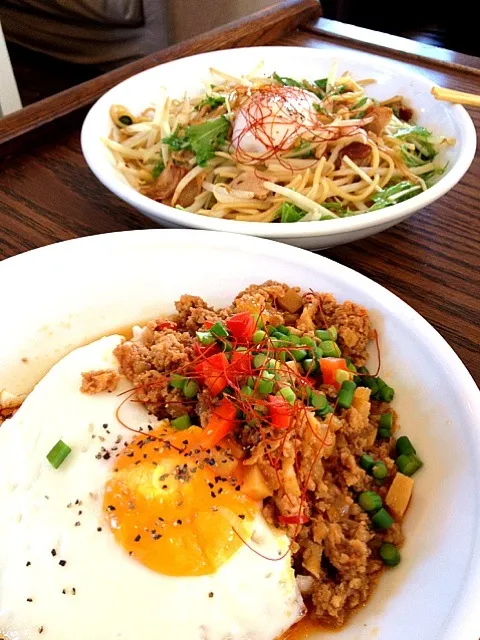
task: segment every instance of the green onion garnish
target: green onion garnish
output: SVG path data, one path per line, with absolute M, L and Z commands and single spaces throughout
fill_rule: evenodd
M 67 457 L 71 452 L 71 448 L 60 439 L 55 445 L 49 452 L 46 457 L 49 462 L 53 468 L 58 469 Z

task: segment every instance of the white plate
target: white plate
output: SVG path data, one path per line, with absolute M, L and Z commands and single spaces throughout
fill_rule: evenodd
M 463 107 L 435 100 L 430 91 L 434 83 L 400 63 L 357 51 L 346 52 L 335 48 L 321 50 L 295 47 L 256 47 L 212 52 L 178 60 L 147 70 L 128 79 L 106 93 L 91 109 L 83 125 L 81 140 L 84 156 L 94 174 L 112 192 L 150 218 L 166 226 L 199 228 L 267 237 L 310 249 L 324 248 L 360 239 L 386 229 L 436 200 L 452 188 L 461 178 L 472 162 L 476 146 L 476 132 L 470 117 Z M 139 113 L 155 100 L 159 86 L 165 87 L 171 97 L 180 97 L 186 92 L 190 95 L 197 95 L 205 88 L 202 84 L 212 66 L 235 75 L 247 73 L 263 61 L 266 76 L 276 71 L 282 75 L 312 79 L 327 76 L 334 58 L 338 61 L 339 74 L 347 70 L 356 78 L 374 78 L 378 83 L 367 87 L 368 94 L 381 100 L 399 94 L 405 96 L 415 111 L 415 120 L 438 134 L 454 137 L 457 144 L 444 154 L 443 160 L 449 163 L 446 172 L 436 185 L 414 198 L 375 213 L 337 220 L 289 224 L 255 223 L 216 219 L 178 210 L 154 201 L 134 190 L 114 167 L 112 155 L 99 138 L 109 136 L 111 128 L 109 109 L 112 104 L 122 104 Z
M 170 230 L 148 230 L 91 237 L 53 245 L 14 257 L 0 264 L 3 298 L 11 302 L 3 308 L 0 320 L 0 387 L 17 392 L 27 392 L 51 364 L 72 348 L 119 328 L 173 309 L 173 301 L 185 292 L 201 295 L 214 304 L 224 304 L 246 285 L 271 278 L 313 289 L 333 292 L 340 300 L 351 299 L 367 306 L 381 335 L 382 374 L 396 388 L 395 407 L 401 416 L 402 432 L 410 436 L 426 464 L 416 476 L 415 495 L 405 523 L 406 541 L 399 568 L 386 572 L 370 601 L 334 639 L 344 640 L 478 640 L 480 633 L 478 606 L 480 591 L 480 439 L 479 435 L 480 395 L 466 368 L 438 333 L 404 302 L 364 276 L 320 256 L 261 239 L 207 232 Z M 331 635 L 319 633 L 311 638 L 325 638 Z

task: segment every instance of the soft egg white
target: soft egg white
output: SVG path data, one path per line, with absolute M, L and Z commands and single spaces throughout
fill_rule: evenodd
M 288 551 L 289 539 L 270 529 L 259 514 L 254 522 L 253 543 L 256 549 L 270 559 L 286 553 L 279 561 L 267 560 L 243 545 L 215 574 L 198 577 L 168 577 L 152 571 L 129 556 L 115 540 L 102 514 L 102 491 L 112 471 L 114 459 L 105 455 L 106 450 L 124 445 L 132 435 L 118 422 L 115 412 L 120 402 L 117 392 L 86 395 L 79 392 L 81 372 L 118 366 L 111 350 L 123 339 L 112 335 L 75 350 L 54 366 L 29 395 L 15 416 L 0 427 L 0 634 L 9 640 L 29 640 L 40 637 L 53 640 L 110 640 L 140 638 L 148 640 L 273 640 L 303 615 L 303 604 L 296 585 Z M 58 470 L 52 469 L 45 456 L 60 438 L 72 448 L 72 452 Z M 128 422 L 144 428 L 153 421 L 141 404 L 129 405 Z M 129 387 L 125 382 L 119 392 Z
M 255 94 L 243 106 L 238 112 L 235 118 L 233 127 L 232 142 L 234 148 L 246 154 L 261 155 L 273 147 L 278 151 L 289 150 L 301 136 L 309 133 L 318 124 L 313 105 L 320 104 L 320 100 L 312 93 L 305 90 L 288 87 L 283 94 L 280 88 L 278 93 Z

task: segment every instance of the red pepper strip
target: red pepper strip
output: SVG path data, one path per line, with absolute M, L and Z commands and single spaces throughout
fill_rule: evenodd
M 229 365 L 228 361 L 224 353 L 222 352 L 210 356 L 205 359 L 202 364 L 202 371 L 205 383 L 212 395 L 216 396 L 227 386 L 228 382 L 226 373 Z
M 213 327 L 215 323 L 214 323 L 210 321 L 205 321 L 203 325 L 203 328 L 206 330 L 212 329 L 210 328 Z
M 162 321 L 156 325 L 155 330 L 159 331 L 167 328 L 172 329 L 176 329 L 178 325 L 174 322 L 170 321 Z
M 219 405 L 215 408 L 201 437 L 199 443 L 202 448 L 209 449 L 217 444 L 229 433 L 233 430 L 236 422 L 236 409 L 233 403 L 227 398 L 223 398 Z
M 272 427 L 276 429 L 284 429 L 289 427 L 291 419 L 293 407 L 285 399 L 281 397 L 270 395 L 268 399 L 269 414 Z
M 225 321 L 228 329 L 234 338 L 235 338 L 240 342 L 247 342 L 251 341 L 256 325 L 255 319 L 251 313 L 247 312 L 241 312 L 230 317 Z
M 298 514 L 294 515 L 284 516 L 282 515 L 278 516 L 278 521 L 282 524 L 304 524 L 310 520 L 309 517 L 302 514 Z
M 338 389 L 342 386 L 336 381 L 336 372 L 339 370 L 343 370 L 348 371 L 346 360 L 344 358 L 326 357 L 319 360 L 320 365 L 323 378 L 323 383 L 333 385 Z
M 248 352 L 242 351 L 234 351 L 231 356 L 231 360 L 228 369 L 228 373 L 240 376 L 248 376 L 252 374 L 251 360 L 251 356 Z

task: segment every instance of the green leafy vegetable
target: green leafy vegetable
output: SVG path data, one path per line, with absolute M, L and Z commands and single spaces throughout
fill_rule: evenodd
M 350 111 L 353 111 L 358 109 L 364 106 L 368 100 L 368 98 L 369 97 L 365 96 L 355 104 L 354 105 L 350 107 Z
M 156 179 L 158 178 L 165 168 L 163 161 L 159 161 L 153 168 L 151 172 L 153 178 Z
M 398 129 L 393 135 L 393 137 L 398 138 L 402 138 L 408 136 L 415 135 L 424 138 L 428 138 L 431 136 L 431 132 L 427 129 L 418 125 L 412 125 L 414 126 L 403 127 Z
M 280 217 L 280 221 L 283 223 L 291 223 L 300 221 L 306 214 L 306 212 L 301 210 L 300 208 L 295 205 L 290 203 L 284 202 L 281 206 L 277 213 Z
M 300 140 L 299 144 L 298 144 L 284 157 L 291 158 L 305 158 L 314 157 L 314 148 L 311 143 L 304 140 Z
M 329 114 L 327 110 L 321 105 L 317 103 L 315 103 L 314 102 L 313 107 L 317 112 L 328 116 Z
M 370 207 L 369 211 L 373 211 L 393 205 L 415 196 L 421 189 L 420 185 L 415 184 L 410 181 L 403 181 L 392 185 L 372 196 L 371 199 L 375 204 Z
M 324 91 L 326 91 L 327 86 L 328 78 L 324 78 L 316 80 L 315 79 L 314 83 L 318 88 Z
M 198 165 L 205 166 L 208 160 L 215 156 L 215 151 L 221 147 L 225 142 L 231 125 L 226 117 L 222 116 L 218 118 L 196 125 L 191 125 L 187 127 L 182 136 L 177 132 L 168 137 L 163 139 L 164 143 L 169 145 L 171 149 L 178 150 L 188 149 L 195 153 Z
M 288 86 L 300 88 L 304 88 L 304 87 L 303 83 L 288 77 L 283 77 L 279 76 L 275 71 L 272 75 L 273 78 L 282 85 L 284 86 Z
M 209 106 L 213 110 L 225 103 L 225 98 L 222 96 L 215 97 L 213 96 L 206 96 L 194 109 L 199 110 L 205 106 Z

